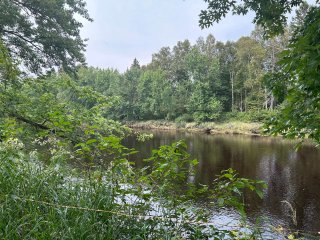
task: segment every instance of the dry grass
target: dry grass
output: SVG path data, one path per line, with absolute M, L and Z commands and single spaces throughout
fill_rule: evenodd
M 205 132 L 213 134 L 235 134 L 250 135 L 254 135 L 258 136 L 262 135 L 262 123 L 249 123 L 236 121 L 223 123 L 208 122 L 202 123 L 197 123 L 193 122 L 187 123 L 178 123 L 167 121 L 161 121 L 149 120 L 151 121 L 135 122 L 126 122 L 125 124 L 131 128 L 148 129 L 171 130 L 181 130 L 192 131 Z

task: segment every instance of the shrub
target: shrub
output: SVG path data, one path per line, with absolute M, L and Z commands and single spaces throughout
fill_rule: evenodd
M 194 120 L 192 116 L 193 115 L 188 114 L 184 114 L 175 119 L 175 122 L 178 123 L 183 123 L 192 122 Z
M 265 122 L 270 119 L 275 115 L 277 111 L 275 110 L 264 110 L 256 111 L 250 110 L 252 111 L 240 112 L 231 112 L 225 113 L 223 117 L 221 118 L 225 121 L 234 121 L 253 122 Z

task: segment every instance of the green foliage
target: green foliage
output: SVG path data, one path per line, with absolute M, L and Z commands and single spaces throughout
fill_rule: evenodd
M 79 67 L 77 73 L 77 82 L 82 86 L 92 87 L 93 90 L 102 94 L 106 96 L 116 96 L 120 95 L 119 90 L 120 83 L 121 79 L 121 75 L 117 70 L 111 69 L 102 69 L 91 67 Z
M 298 30 L 296 29 L 303 25 L 306 17 L 309 11 L 310 11 L 311 5 L 310 5 L 305 1 L 303 1 L 299 7 L 295 12 L 295 16 L 292 21 L 290 25 L 293 31 Z
M 134 62 L 130 68 L 125 73 L 120 84 L 120 93 L 122 97 L 122 102 L 119 119 L 137 119 L 139 118 L 138 97 L 138 82 L 142 72 L 139 65 L 138 64 Z
M 90 152 L 90 156 L 86 155 L 89 160 L 91 155 L 96 157 L 109 156 L 102 145 L 113 146 L 104 142 L 113 136 L 123 137 L 130 131 L 116 122 L 103 117 L 104 112 L 112 105 L 112 99 L 92 90 L 92 87 L 83 87 L 66 75 L 60 74 L 44 79 L 25 79 L 23 83 L 18 86 L 11 86 L 6 88 L 1 96 L 6 99 L 2 110 L 3 112 L 0 130 L 3 138 L 18 137 L 29 145 L 34 139 L 45 140 L 52 137 L 57 139 L 60 143 L 73 146 L 77 144 L 87 143 L 87 145 L 97 144 L 99 151 Z M 90 142 L 91 139 L 96 142 Z M 47 146 L 50 147 L 50 142 Z
M 151 169 L 151 174 L 142 177 L 143 181 L 147 180 L 149 182 L 153 189 L 157 189 L 161 195 L 176 195 L 177 198 L 184 196 L 186 191 L 182 189 L 179 191 L 176 186 L 183 186 L 186 182 L 190 189 L 194 190 L 194 184 L 187 181 L 188 176 L 193 175 L 194 167 L 198 164 L 198 160 L 189 160 L 190 155 L 187 152 L 187 145 L 182 141 L 174 143 L 170 146 L 161 146 L 159 150 L 153 150 L 151 158 L 144 160 L 152 163 L 150 167 L 148 167 L 143 171 L 150 171 Z
M 153 135 L 152 133 L 148 134 L 149 133 L 144 133 L 138 132 L 137 135 L 137 139 L 139 142 L 143 142 L 153 139 Z
M 209 27 L 215 22 L 219 22 L 229 12 L 236 14 L 246 14 L 252 9 L 256 14 L 254 22 L 263 27 L 263 36 L 272 36 L 281 33 L 289 32 L 285 28 L 287 20 L 286 13 L 290 12 L 295 7 L 300 5 L 300 8 L 296 11 L 296 15 L 291 25 L 292 37 L 288 46 L 285 51 L 278 55 L 279 51 L 274 43 L 276 38 L 266 41 L 261 41 L 270 51 L 267 52 L 267 60 L 264 66 L 268 67 L 267 75 L 263 78 L 268 79 L 265 90 L 265 101 L 264 105 L 268 107 L 269 96 L 274 102 L 274 97 L 267 91 L 272 89 L 277 101 L 284 102 L 282 107 L 278 116 L 270 120 L 268 124 L 268 132 L 275 135 L 280 134 L 289 138 L 310 138 L 320 143 L 319 110 L 319 27 L 320 23 L 319 6 L 310 7 L 303 0 L 293 1 L 243 1 L 240 3 L 233 1 L 223 0 L 225 1 L 205 0 L 207 4 L 207 10 L 203 10 L 200 15 L 200 26 L 205 27 Z M 260 91 L 246 99 L 246 104 L 253 105 L 264 99 Z M 257 68 L 253 66 L 248 72 Z M 275 64 L 279 58 L 279 66 Z M 315 2 L 319 5 L 319 0 Z M 285 38 L 289 34 L 284 34 Z
M 219 206 L 225 206 L 225 205 L 234 207 L 243 215 L 245 215 L 243 190 L 248 189 L 254 192 L 261 198 L 263 197 L 263 190 L 267 188 L 267 184 L 263 181 L 259 181 L 251 180 L 243 178 L 239 178 L 236 172 L 231 169 L 223 171 L 221 175 L 217 178 L 214 184 L 214 199 Z
M 14 61 L 10 55 L 8 50 L 4 45 L 2 41 L 0 39 L 0 83 L 2 88 L 6 88 L 8 85 L 14 83 L 12 82 L 16 82 L 19 74 L 19 72 L 17 68 L 17 65 Z
M 190 114 L 182 114 L 184 115 L 180 116 L 177 118 L 175 120 L 176 123 L 183 123 L 192 122 L 194 120 L 192 115 Z
M 230 121 L 234 121 L 253 122 L 265 122 L 269 120 L 277 114 L 277 110 L 269 111 L 271 110 L 260 110 L 258 111 L 254 110 L 250 110 L 252 111 L 242 112 L 230 112 L 226 113 L 222 116 L 222 120 L 227 122 Z
M 194 121 L 199 122 L 210 121 L 219 119 L 222 110 L 222 106 L 219 100 L 218 101 L 215 97 L 211 97 L 208 101 L 209 102 L 204 102 L 204 98 L 200 96 L 202 95 L 193 95 L 191 99 L 190 104 L 188 107 L 189 112 L 193 113 L 192 115 Z
M 291 12 L 292 8 L 299 6 L 304 0 L 291 0 L 289 1 L 285 0 L 263 1 L 265 0 L 256 1 L 252 1 L 246 0 L 239 2 L 231 0 L 203 0 L 207 5 L 207 9 L 201 11 L 199 23 L 202 28 L 209 27 L 215 22 L 220 22 L 221 19 L 225 17 L 228 12 L 239 15 L 244 15 L 253 10 L 256 14 L 253 20 L 253 23 L 263 26 L 263 27 L 268 35 L 272 35 L 283 32 L 286 25 L 287 19 L 286 14 Z
M 171 91 L 170 86 L 166 85 L 166 82 L 164 72 L 160 69 L 156 70 L 148 70 L 143 73 L 139 79 L 138 87 L 137 92 L 138 92 L 139 118 L 144 119 L 164 119 L 166 116 L 166 112 L 170 111 L 169 110 L 171 97 Z
M 56 0 L 50 1 L 26 0 L 27 1 L 11 0 L 2 0 L 0 3 L 0 9 L 2 9 L 2 13 L 0 17 L 0 40 L 8 50 L 12 58 L 18 61 L 32 72 L 38 74 L 42 73 L 42 68 L 49 69 L 55 67 L 61 67 L 65 71 L 73 71 L 77 63 L 85 63 L 83 52 L 85 47 L 85 43 L 80 37 L 80 30 L 82 23 L 76 20 L 74 16 L 76 14 L 88 20 L 91 20 L 85 7 L 85 2 L 81 0 L 75 0 L 71 1 L 65 0 L 60 1 Z
M 135 173 L 129 162 L 124 158 L 115 158 L 108 168 L 93 168 L 89 171 L 68 167 L 63 160 L 45 165 L 38 160 L 41 155 L 38 151 L 25 152 L 25 146 L 16 139 L 10 139 L 0 144 L 0 213 L 0 238 L 46 238 L 73 239 L 77 238 L 96 239 L 169 239 L 175 238 L 204 239 L 211 237 L 222 239 L 227 236 L 231 239 L 238 239 L 238 234 L 225 230 L 219 230 L 205 223 L 209 213 L 191 206 L 185 193 L 192 194 L 205 194 L 206 188 L 196 190 L 190 182 L 187 193 L 180 185 L 184 183 L 190 172 L 190 167 L 195 166 L 197 161 L 188 159 L 185 143 L 180 142 L 155 150 L 152 157 L 147 161 L 154 161 L 154 165 L 150 168 Z M 238 180 L 233 176 L 230 180 L 235 188 L 252 187 L 245 179 Z M 114 137 L 108 141 L 114 146 L 113 151 L 118 152 L 122 148 Z M 223 189 L 223 197 L 228 196 L 228 189 Z M 56 156 L 61 156 L 61 149 L 52 154 Z M 96 142 L 91 140 L 86 143 L 88 146 Z M 244 185 L 238 184 L 245 181 Z
M 158 150 L 154 150 L 152 157 L 148 161 L 153 163 L 149 167 L 140 171 L 133 168 L 127 157 L 137 151 L 122 146 L 121 141 L 130 131 L 115 121 L 106 119 L 104 115 L 113 104 L 113 97 L 108 97 L 96 91 L 92 87 L 76 81 L 62 73 L 45 78 L 28 79 L 16 84 L 12 83 L 3 89 L 1 97 L 5 99 L 0 128 L 3 142 L 0 146 L 1 163 L 0 168 L 0 212 L 0 237 L 9 238 L 93 238 L 97 239 L 114 238 L 124 239 L 133 237 L 149 239 L 174 238 L 206 239 L 212 236 L 218 237 L 232 234 L 228 231 L 219 230 L 205 224 L 209 212 L 194 207 L 192 199 L 207 192 L 206 185 L 199 188 L 187 179 L 194 173 L 197 160 L 190 160 L 184 142 L 175 143 L 171 146 L 163 146 Z M 153 216 L 154 212 L 161 216 Z M 20 209 L 13 213 L 13 209 Z
M 258 110 L 263 107 L 264 96 L 263 87 L 262 81 L 264 72 L 263 67 L 265 52 L 261 45 L 256 41 L 249 37 L 241 37 L 236 44 L 236 58 L 234 84 L 235 91 L 234 98 L 234 105 L 233 109 L 244 111 L 251 110 L 253 109 Z
M 219 120 L 223 112 L 234 111 L 240 111 L 244 112 L 252 110 L 259 111 L 263 109 L 274 109 L 278 103 L 270 92 L 271 86 L 264 79 L 264 74 L 272 69 L 275 60 L 273 56 L 267 55 L 263 48 L 267 43 L 260 38 L 262 33 L 257 30 L 253 37 L 242 37 L 235 43 L 229 42 L 225 44 L 221 42 L 216 42 L 213 36 L 209 35 L 206 40 L 199 38 L 195 45 L 191 45 L 189 41 L 178 42 L 171 52 L 169 48 L 164 48 L 158 53 L 153 55 L 153 61 L 145 67 L 131 67 L 123 76 L 114 76 L 116 84 L 110 85 L 113 81 L 111 79 L 106 80 L 105 86 L 99 86 L 110 96 L 117 96 L 119 100 L 117 105 L 112 107 L 105 115 L 109 117 L 122 120 L 154 120 L 158 119 L 175 120 L 182 122 L 195 121 L 199 122 Z M 91 69 L 91 86 L 96 86 L 100 80 L 95 80 L 104 75 L 104 70 Z M 273 43 L 270 52 L 284 48 L 283 41 Z M 119 78 L 126 84 L 119 84 Z
M 271 109 L 275 108 L 278 102 L 271 93 L 271 86 L 264 79 L 264 73 L 275 70 L 275 48 L 277 52 L 284 48 L 284 40 L 269 43 L 263 40 L 261 29 L 257 29 L 251 37 L 242 37 L 236 42 L 218 43 L 212 35 L 208 35 L 206 39 L 201 38 L 193 45 L 188 41 L 179 42 L 172 48 L 162 48 L 159 53 L 154 54 L 151 64 L 141 67 L 136 58 L 129 69 L 123 75 L 112 69 L 85 68 L 81 66 L 78 71 L 78 82 L 80 86 L 91 88 L 95 91 L 112 98 L 110 106 L 102 115 L 108 118 L 126 121 L 139 120 L 174 120 L 180 122 L 194 121 L 199 122 L 221 120 L 222 113 L 232 111 L 240 111 L 245 112 L 253 110 Z M 265 45 L 270 47 L 270 55 L 264 49 Z
M 0 238 L 16 239 L 20 238 L 73 239 L 109 239 L 146 238 L 155 239 L 159 236 L 165 236 L 173 234 L 164 232 L 164 227 L 158 219 L 140 219 L 139 214 L 149 214 L 142 207 L 138 209 L 133 205 L 120 203 L 120 192 L 115 192 L 110 181 L 110 174 L 99 172 L 79 175 L 75 170 L 70 171 L 65 167 L 57 165 L 42 166 L 34 157 L 36 152 L 29 156 L 20 152 L 21 144 L 11 141 L 7 147 L 1 146 L 0 186 Z M 114 167 L 114 173 L 119 168 Z
M 320 144 L 320 130 L 319 121 L 320 117 L 319 106 L 319 95 L 320 97 L 319 86 L 320 64 L 319 57 L 320 39 L 319 35 L 320 15 L 320 11 L 319 7 L 312 7 L 306 17 L 303 25 L 297 29 L 287 49 L 282 53 L 280 61 L 280 70 L 275 75 L 277 83 L 282 82 L 286 82 L 285 102 L 278 115 L 269 122 L 268 129 L 272 134 L 281 134 L 286 137 L 291 138 L 297 137 L 302 138 L 311 138 Z M 277 88 L 281 84 L 275 84 L 274 88 L 277 95 L 281 98 L 281 89 Z
M 204 43 L 200 41 L 194 46 L 187 40 L 174 46 L 172 52 L 167 48 L 163 49 L 149 66 L 141 67 L 137 59 L 123 75 L 112 69 L 105 70 L 79 67 L 77 77 L 64 74 L 74 72 L 77 64 L 84 64 L 83 52 L 85 45 L 78 31 L 83 25 L 74 18 L 75 14 L 90 20 L 83 0 L 22 1 L 16 0 L 2 0 L 0 4 L 2 11 L 0 15 L 0 192 L 0 238 L 11 239 L 29 238 L 35 239 L 195 239 L 221 238 L 238 239 L 238 234 L 206 224 L 209 214 L 206 210 L 196 208 L 192 203 L 193 198 L 212 194 L 243 211 L 242 204 L 233 195 L 248 187 L 260 194 L 253 181 L 237 178 L 234 172 L 224 173 L 229 183 L 221 177 L 223 183 L 216 192 L 209 191 L 207 186 L 197 186 L 189 180 L 193 175 L 198 161 L 189 159 L 185 143 L 179 142 L 154 150 L 151 158 L 147 160 L 151 166 L 141 170 L 133 168 L 127 157 L 137 151 L 122 146 L 121 141 L 132 131 L 107 117 L 119 119 L 161 118 L 173 119 L 187 113 L 198 121 L 215 120 L 219 117 L 228 98 L 222 86 L 220 64 L 214 37 L 210 34 Z M 27 78 L 19 72 L 17 65 L 39 76 L 48 69 L 47 76 Z M 140 141 L 152 136 L 140 135 Z M 59 68 L 59 73 L 54 73 L 54 68 Z

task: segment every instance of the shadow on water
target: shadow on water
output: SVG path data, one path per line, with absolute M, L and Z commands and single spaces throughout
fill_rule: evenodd
M 294 149 L 294 143 L 276 138 L 265 138 L 234 135 L 210 135 L 195 133 L 168 131 L 152 131 L 154 138 L 144 143 L 137 142 L 134 137 L 126 139 L 124 144 L 137 149 L 139 153 L 131 158 L 138 167 L 143 165 L 142 159 L 150 156 L 151 149 L 183 139 L 185 140 L 189 147 L 188 149 L 192 157 L 199 160 L 196 177 L 197 182 L 210 185 L 217 175 L 223 170 L 230 168 L 237 170 L 241 177 L 264 180 L 268 184 L 268 188 L 265 192 L 265 196 L 262 200 L 255 197 L 246 198 L 248 216 L 252 219 L 256 219 L 262 217 L 266 222 L 270 222 L 274 225 L 281 225 L 288 228 L 299 229 L 305 231 L 316 232 L 320 231 L 320 151 L 314 147 L 307 145 L 296 151 Z M 289 206 L 281 202 L 285 200 L 289 202 L 296 209 L 297 219 L 297 227 L 293 223 Z

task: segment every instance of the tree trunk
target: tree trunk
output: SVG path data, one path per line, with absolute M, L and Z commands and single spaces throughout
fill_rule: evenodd
M 244 109 L 245 113 L 247 111 L 246 100 L 247 93 L 245 88 L 244 102 Z
M 231 92 L 232 102 L 231 111 L 234 112 L 234 75 L 233 71 L 230 71 L 231 88 L 232 94 Z
M 271 91 L 271 96 L 270 105 L 270 109 L 273 110 L 274 106 L 274 101 L 275 101 L 273 93 Z
M 243 112 L 243 104 L 242 91 L 240 93 L 240 111 Z
M 264 105 L 266 106 L 264 106 L 267 111 L 268 109 L 268 94 L 267 89 L 265 86 L 264 92 L 265 96 L 265 100 Z

